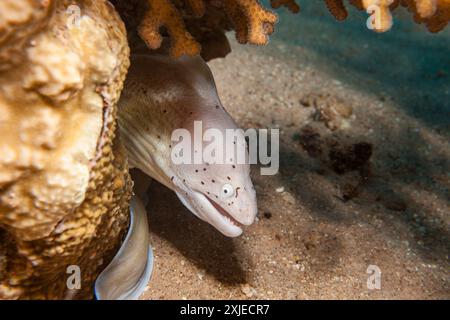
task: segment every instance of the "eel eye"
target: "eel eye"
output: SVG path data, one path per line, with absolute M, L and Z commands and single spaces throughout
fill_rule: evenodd
M 234 195 L 234 191 L 235 191 L 232 185 L 230 184 L 225 184 L 222 186 L 221 195 L 222 197 L 227 198 L 228 198 Z

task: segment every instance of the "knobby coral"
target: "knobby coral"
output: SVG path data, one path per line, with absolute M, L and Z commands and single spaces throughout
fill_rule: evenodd
M 126 157 L 116 133 L 116 106 L 129 63 L 129 53 L 124 25 L 112 6 L 107 1 L 95 0 L 22 1 L 2 0 L 0 4 L 0 257 L 0 298 L 61 298 L 68 297 L 91 298 L 93 281 L 116 251 L 129 223 L 128 208 L 131 188 Z M 67 269 L 72 264 L 79 268 L 81 288 L 71 291 L 66 282 L 69 276 Z
M 267 43 L 269 35 L 274 31 L 274 27 L 277 22 L 276 14 L 265 8 L 256 0 L 112 0 L 128 24 L 131 20 L 142 38 L 150 48 L 155 49 L 160 47 L 164 35 L 171 38 L 171 55 L 177 57 L 185 54 L 192 55 L 200 53 L 207 59 L 222 56 L 229 51 L 229 45 L 224 35 L 225 31 L 234 30 L 238 42 L 260 45 Z M 367 12 L 370 16 L 371 27 L 374 31 L 381 32 L 389 30 L 392 25 L 392 11 L 402 5 L 412 12 L 417 23 L 424 23 L 431 32 L 438 32 L 445 27 L 450 19 L 450 0 L 323 0 L 331 14 L 339 21 L 345 20 L 348 15 L 346 4 L 349 4 Z M 300 12 L 300 8 L 295 0 L 270 0 L 271 6 L 276 9 L 284 6 L 294 13 Z

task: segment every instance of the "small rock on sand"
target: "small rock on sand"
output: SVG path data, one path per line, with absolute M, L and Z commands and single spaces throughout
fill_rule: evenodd
M 284 200 L 290 204 L 294 204 L 296 203 L 296 199 L 295 198 L 292 194 L 288 192 L 284 192 L 282 196 Z
M 251 286 L 248 284 L 245 284 L 241 285 L 241 290 L 244 295 L 249 298 L 252 298 L 257 293 L 255 289 Z

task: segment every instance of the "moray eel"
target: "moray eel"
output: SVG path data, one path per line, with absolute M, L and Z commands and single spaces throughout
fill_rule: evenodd
M 197 164 L 176 164 L 172 161 L 171 152 L 173 146 L 172 137 L 174 130 L 182 128 L 193 134 L 195 130 L 194 121 L 202 121 L 202 134 L 208 129 L 213 128 L 225 135 L 225 129 L 238 129 L 236 124 L 224 109 L 219 99 L 213 77 L 206 63 L 199 57 L 186 57 L 174 59 L 160 53 L 145 53 L 132 56 L 132 61 L 119 104 L 119 123 L 121 138 L 127 150 L 130 167 L 135 167 L 174 191 L 185 206 L 198 217 L 212 225 L 225 235 L 231 237 L 239 236 L 243 231 L 243 227 L 252 224 L 257 214 L 256 194 L 250 176 L 250 164 L 238 164 L 237 159 L 226 164 L 220 164 L 201 162 Z M 148 243 L 149 235 L 145 208 L 136 195 L 131 204 L 131 226 L 125 241 L 114 259 L 96 280 L 95 291 L 97 299 L 136 299 L 142 294 L 151 274 L 153 259 Z M 149 181 L 133 174 L 135 185 L 134 192 L 147 202 L 145 191 Z M 243 148 L 246 158 L 248 158 L 245 140 L 241 130 L 232 143 Z
M 175 144 L 171 138 L 174 130 L 183 128 L 189 131 L 194 139 L 194 121 L 202 121 L 202 134 L 208 129 L 214 128 L 225 135 L 225 129 L 239 129 L 236 124 L 223 107 L 218 95 L 212 74 L 207 64 L 199 56 L 174 59 L 163 53 L 149 52 L 136 54 L 131 57 L 131 65 L 119 103 L 119 123 L 121 138 L 127 150 L 130 166 L 135 167 L 174 191 L 186 207 L 199 218 L 209 223 L 226 236 L 235 237 L 241 235 L 244 227 L 253 223 L 257 213 L 256 195 L 250 176 L 250 167 L 248 163 L 240 165 L 235 156 L 234 162 L 219 164 L 202 161 L 195 164 L 175 164 L 171 157 L 171 151 Z M 242 130 L 233 143 L 242 148 L 248 157 L 244 136 Z M 201 142 L 204 149 L 209 143 Z

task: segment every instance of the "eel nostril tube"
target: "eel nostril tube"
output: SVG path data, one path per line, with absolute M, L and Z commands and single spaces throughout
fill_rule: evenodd
M 152 250 L 149 244 L 149 232 L 146 211 L 144 206 L 139 198 L 135 196 L 131 199 L 130 212 L 130 226 L 125 239 L 121 247 L 111 262 L 102 272 L 98 277 L 95 283 L 95 295 L 98 300 L 136 300 L 144 291 L 151 277 L 153 266 L 153 255 Z

